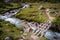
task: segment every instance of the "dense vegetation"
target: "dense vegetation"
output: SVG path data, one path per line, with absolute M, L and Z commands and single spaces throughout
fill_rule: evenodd
M 59 17 L 58 15 L 54 21 L 53 20 L 52 27 L 49 29 L 52 29 L 52 31 L 60 32 L 60 14 Z
M 56 16 L 55 12 L 60 10 L 59 6 L 60 8 L 59 4 L 60 5 L 59 3 L 54 4 L 56 3 L 52 4 L 53 3 L 40 3 L 42 4 L 38 3 L 29 3 L 31 6 L 28 8 L 24 8 L 26 9 L 20 10 L 22 11 L 15 15 L 15 16 L 20 19 L 24 19 L 28 21 L 34 21 L 39 23 L 42 22 L 46 21 L 48 18 L 46 14 L 45 9 L 50 8 L 51 10 L 49 11 L 51 11 L 50 15 L 51 13 L 51 16 L 57 17 Z M 38 9 L 41 5 L 45 8 L 41 10 Z M 58 7 L 57 8 L 57 6 L 58 6 Z M 54 9 L 55 8 L 57 9 Z M 59 14 L 58 13 L 58 15 L 59 15 Z
M 7 11 L 20 7 L 21 5 L 17 3 L 10 3 L 0 2 L 0 14 L 1 14 Z
M 0 20 L 0 40 L 3 40 L 4 38 L 9 36 L 13 38 L 13 40 L 14 40 L 19 37 L 20 37 L 20 36 L 22 33 L 22 31 L 21 31 L 16 27 L 8 22 L 7 22 Z
M 31 4 L 32 6 L 31 7 L 23 9 L 24 10 L 20 10 L 22 11 L 17 14 L 16 15 L 17 18 L 24 19 L 29 21 L 33 21 L 41 23 L 39 22 L 43 22 L 49 18 L 46 16 L 45 10 L 38 10 L 38 7 L 41 6 L 37 3 L 33 3 Z

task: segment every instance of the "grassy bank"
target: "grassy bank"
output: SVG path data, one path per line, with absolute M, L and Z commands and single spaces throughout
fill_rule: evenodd
M 33 21 L 41 23 L 39 22 L 43 22 L 48 19 L 48 18 L 44 10 L 38 10 L 38 7 L 41 5 L 37 3 L 33 3 L 31 4 L 32 6 L 31 7 L 23 9 L 24 10 L 20 10 L 22 11 L 17 14 L 16 15 L 17 18 L 24 19 L 29 21 Z
M 2 21 L 0 19 L 0 40 L 3 40 L 5 37 L 9 36 L 13 38 L 13 40 L 14 40 L 19 37 L 21 36 L 19 35 L 22 35 L 21 31 L 13 25 L 8 22 Z
M 11 9 L 17 8 L 21 6 L 20 4 L 16 3 L 8 3 L 0 2 L 0 14 L 1 14 Z
M 15 15 L 17 18 L 24 19 L 30 21 L 40 22 L 38 23 L 46 21 L 48 18 L 45 12 L 45 10 L 46 8 L 50 8 L 52 12 L 58 11 L 60 10 L 60 6 L 59 5 L 60 3 L 56 3 L 57 4 L 53 3 L 54 4 L 50 3 L 30 3 L 32 6 L 28 8 L 26 8 L 22 10 L 20 10 L 22 11 Z M 45 9 L 41 10 L 38 10 L 39 6 L 41 6 L 42 5 Z M 53 15 L 53 13 L 50 14 L 53 16 L 56 14 Z M 55 8 L 56 8 L 56 9 L 55 10 Z

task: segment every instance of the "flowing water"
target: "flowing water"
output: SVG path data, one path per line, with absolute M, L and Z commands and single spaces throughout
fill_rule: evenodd
M 23 9 L 28 7 L 25 7 L 29 5 L 26 5 L 21 8 L 15 9 L 5 13 L 2 15 L 0 15 L 0 19 L 3 20 L 8 21 L 12 24 L 13 24 L 17 27 L 24 27 L 24 22 L 23 24 L 22 20 L 18 19 L 19 18 L 11 17 L 16 14 L 18 14 L 16 13 Z M 52 40 L 56 39 L 59 40 L 60 40 L 60 33 L 55 32 L 51 31 L 48 30 L 45 34 L 44 36 L 49 39 Z M 30 25 L 31 27 L 31 29 L 32 27 L 34 31 L 36 28 L 35 26 L 35 28 Z

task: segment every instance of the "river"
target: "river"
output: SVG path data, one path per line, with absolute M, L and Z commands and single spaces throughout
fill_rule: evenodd
M 11 10 L 1 15 L 0 16 L 0 20 L 9 21 L 9 22 L 17 27 L 24 27 L 26 25 L 21 21 L 23 20 L 21 20 L 17 18 L 16 18 L 12 16 L 18 13 L 16 12 L 20 12 L 19 11 L 24 9 L 25 8 L 29 7 L 29 5 L 25 5 L 21 8 L 16 9 L 12 10 Z M 55 40 L 53 39 L 60 40 L 60 33 L 54 32 L 50 30 L 49 30 L 45 33 L 44 37 L 45 37 L 50 40 Z M 35 29 L 34 28 L 34 30 L 35 30 Z

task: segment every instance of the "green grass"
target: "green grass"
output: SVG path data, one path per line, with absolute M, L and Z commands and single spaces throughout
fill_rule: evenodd
M 24 19 L 30 21 L 35 21 L 41 23 L 39 22 L 43 22 L 47 20 L 48 18 L 45 12 L 45 10 L 38 10 L 38 8 L 41 4 L 45 9 L 47 8 L 51 8 L 51 11 L 54 9 L 54 11 L 59 11 L 60 9 L 60 5 L 59 7 L 60 3 L 55 3 L 57 4 L 53 3 L 54 4 L 50 3 L 40 3 L 42 4 L 38 3 L 28 3 L 32 5 L 30 8 L 26 8 L 22 10 L 17 14 L 15 15 L 17 18 Z M 52 12 L 51 14 L 53 15 Z M 53 8 L 57 8 L 55 9 Z M 54 15 L 55 15 L 55 14 L 54 13 Z
M 16 3 L 8 3 L 0 2 L 0 14 L 1 14 L 11 9 L 17 8 L 21 6 L 20 4 Z
M 43 3 L 40 5 L 42 5 L 46 8 L 50 8 L 51 10 L 49 11 L 51 11 L 50 15 L 54 17 L 57 17 L 57 15 L 53 12 L 60 11 L 60 5 L 59 7 L 60 3 Z M 57 9 L 54 9 L 55 8 Z M 59 15 L 59 14 L 58 13 L 58 15 Z
M 38 7 L 41 5 L 37 3 L 33 4 L 32 3 L 32 7 L 23 9 L 24 10 L 20 10 L 22 11 L 17 14 L 16 15 L 17 18 L 24 19 L 30 21 L 35 21 L 41 23 L 39 22 L 43 22 L 48 19 L 48 18 L 44 10 L 38 10 Z
M 8 22 L 2 21 L 0 23 L 0 31 L 2 30 L 2 33 L 0 32 L 1 36 L 0 34 L 0 36 L 1 40 L 8 36 L 11 36 L 14 40 L 19 37 L 21 36 L 19 35 L 22 35 L 21 31 L 13 25 Z
M 40 37 L 40 40 L 48 40 L 48 39 L 44 37 Z

